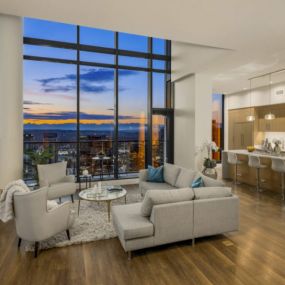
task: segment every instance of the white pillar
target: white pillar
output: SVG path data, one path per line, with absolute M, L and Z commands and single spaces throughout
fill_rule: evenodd
M 200 170 L 202 169 L 203 160 L 206 154 L 201 152 L 200 149 L 202 145 L 206 140 L 211 141 L 212 137 L 212 132 L 211 128 L 212 124 L 212 83 L 211 76 L 204 74 L 194 74 L 178 79 L 175 83 L 175 111 L 174 144 L 174 154 L 175 164 L 188 168 Z
M 3 189 L 8 182 L 22 177 L 23 169 L 23 115 L 22 111 L 23 105 L 23 101 L 22 74 L 23 72 L 22 61 L 23 63 L 22 54 L 23 39 L 22 34 L 22 19 L 19 17 L 4 15 L 0 14 L 0 189 Z

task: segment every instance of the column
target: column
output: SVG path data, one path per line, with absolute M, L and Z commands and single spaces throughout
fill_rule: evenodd
M 211 128 L 212 120 L 212 83 L 211 76 L 204 74 L 192 74 L 175 81 L 175 105 L 174 150 L 174 154 L 175 164 L 188 168 L 202 170 L 203 159 L 206 155 L 206 151 L 201 151 L 201 147 L 205 141 L 211 141 L 212 132 Z
M 19 17 L 11 16 L 0 14 L 0 189 L 3 189 L 8 182 L 22 177 L 23 169 L 23 115 L 22 111 L 23 105 L 23 97 L 22 78 L 23 68 L 22 49 L 23 45 L 22 28 L 22 19 Z

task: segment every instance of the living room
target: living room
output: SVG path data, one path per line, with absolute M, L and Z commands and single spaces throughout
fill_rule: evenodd
M 162 1 L 138 3 L 125 0 L 119 2 L 33 1 L 0 0 L 0 174 L 0 284 L 192 284 L 285 284 L 284 212 L 285 182 L 285 133 L 283 129 L 285 82 L 285 41 L 282 33 L 285 26 L 281 19 L 285 4 L 277 0 L 270 3 L 224 1 L 182 1 L 176 8 L 171 1 Z

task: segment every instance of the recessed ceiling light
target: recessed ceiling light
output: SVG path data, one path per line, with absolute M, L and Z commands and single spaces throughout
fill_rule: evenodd
M 249 88 L 245 87 L 244 86 L 243 90 L 247 90 Z
M 272 82 L 274 81 L 270 81 L 270 84 L 274 83 Z

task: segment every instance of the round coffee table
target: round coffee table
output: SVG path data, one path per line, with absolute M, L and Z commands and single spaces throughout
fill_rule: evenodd
M 126 199 L 127 191 L 123 188 L 119 191 L 110 191 L 108 190 L 109 186 L 102 186 L 102 193 L 100 194 L 96 193 L 93 188 L 90 188 L 79 192 L 78 214 L 79 216 L 80 205 L 80 201 L 83 200 L 98 202 L 103 202 L 107 203 L 108 217 L 108 222 L 110 222 L 110 217 L 111 203 L 112 201 L 120 199 L 124 197 L 125 198 L 125 202 L 126 204 Z

